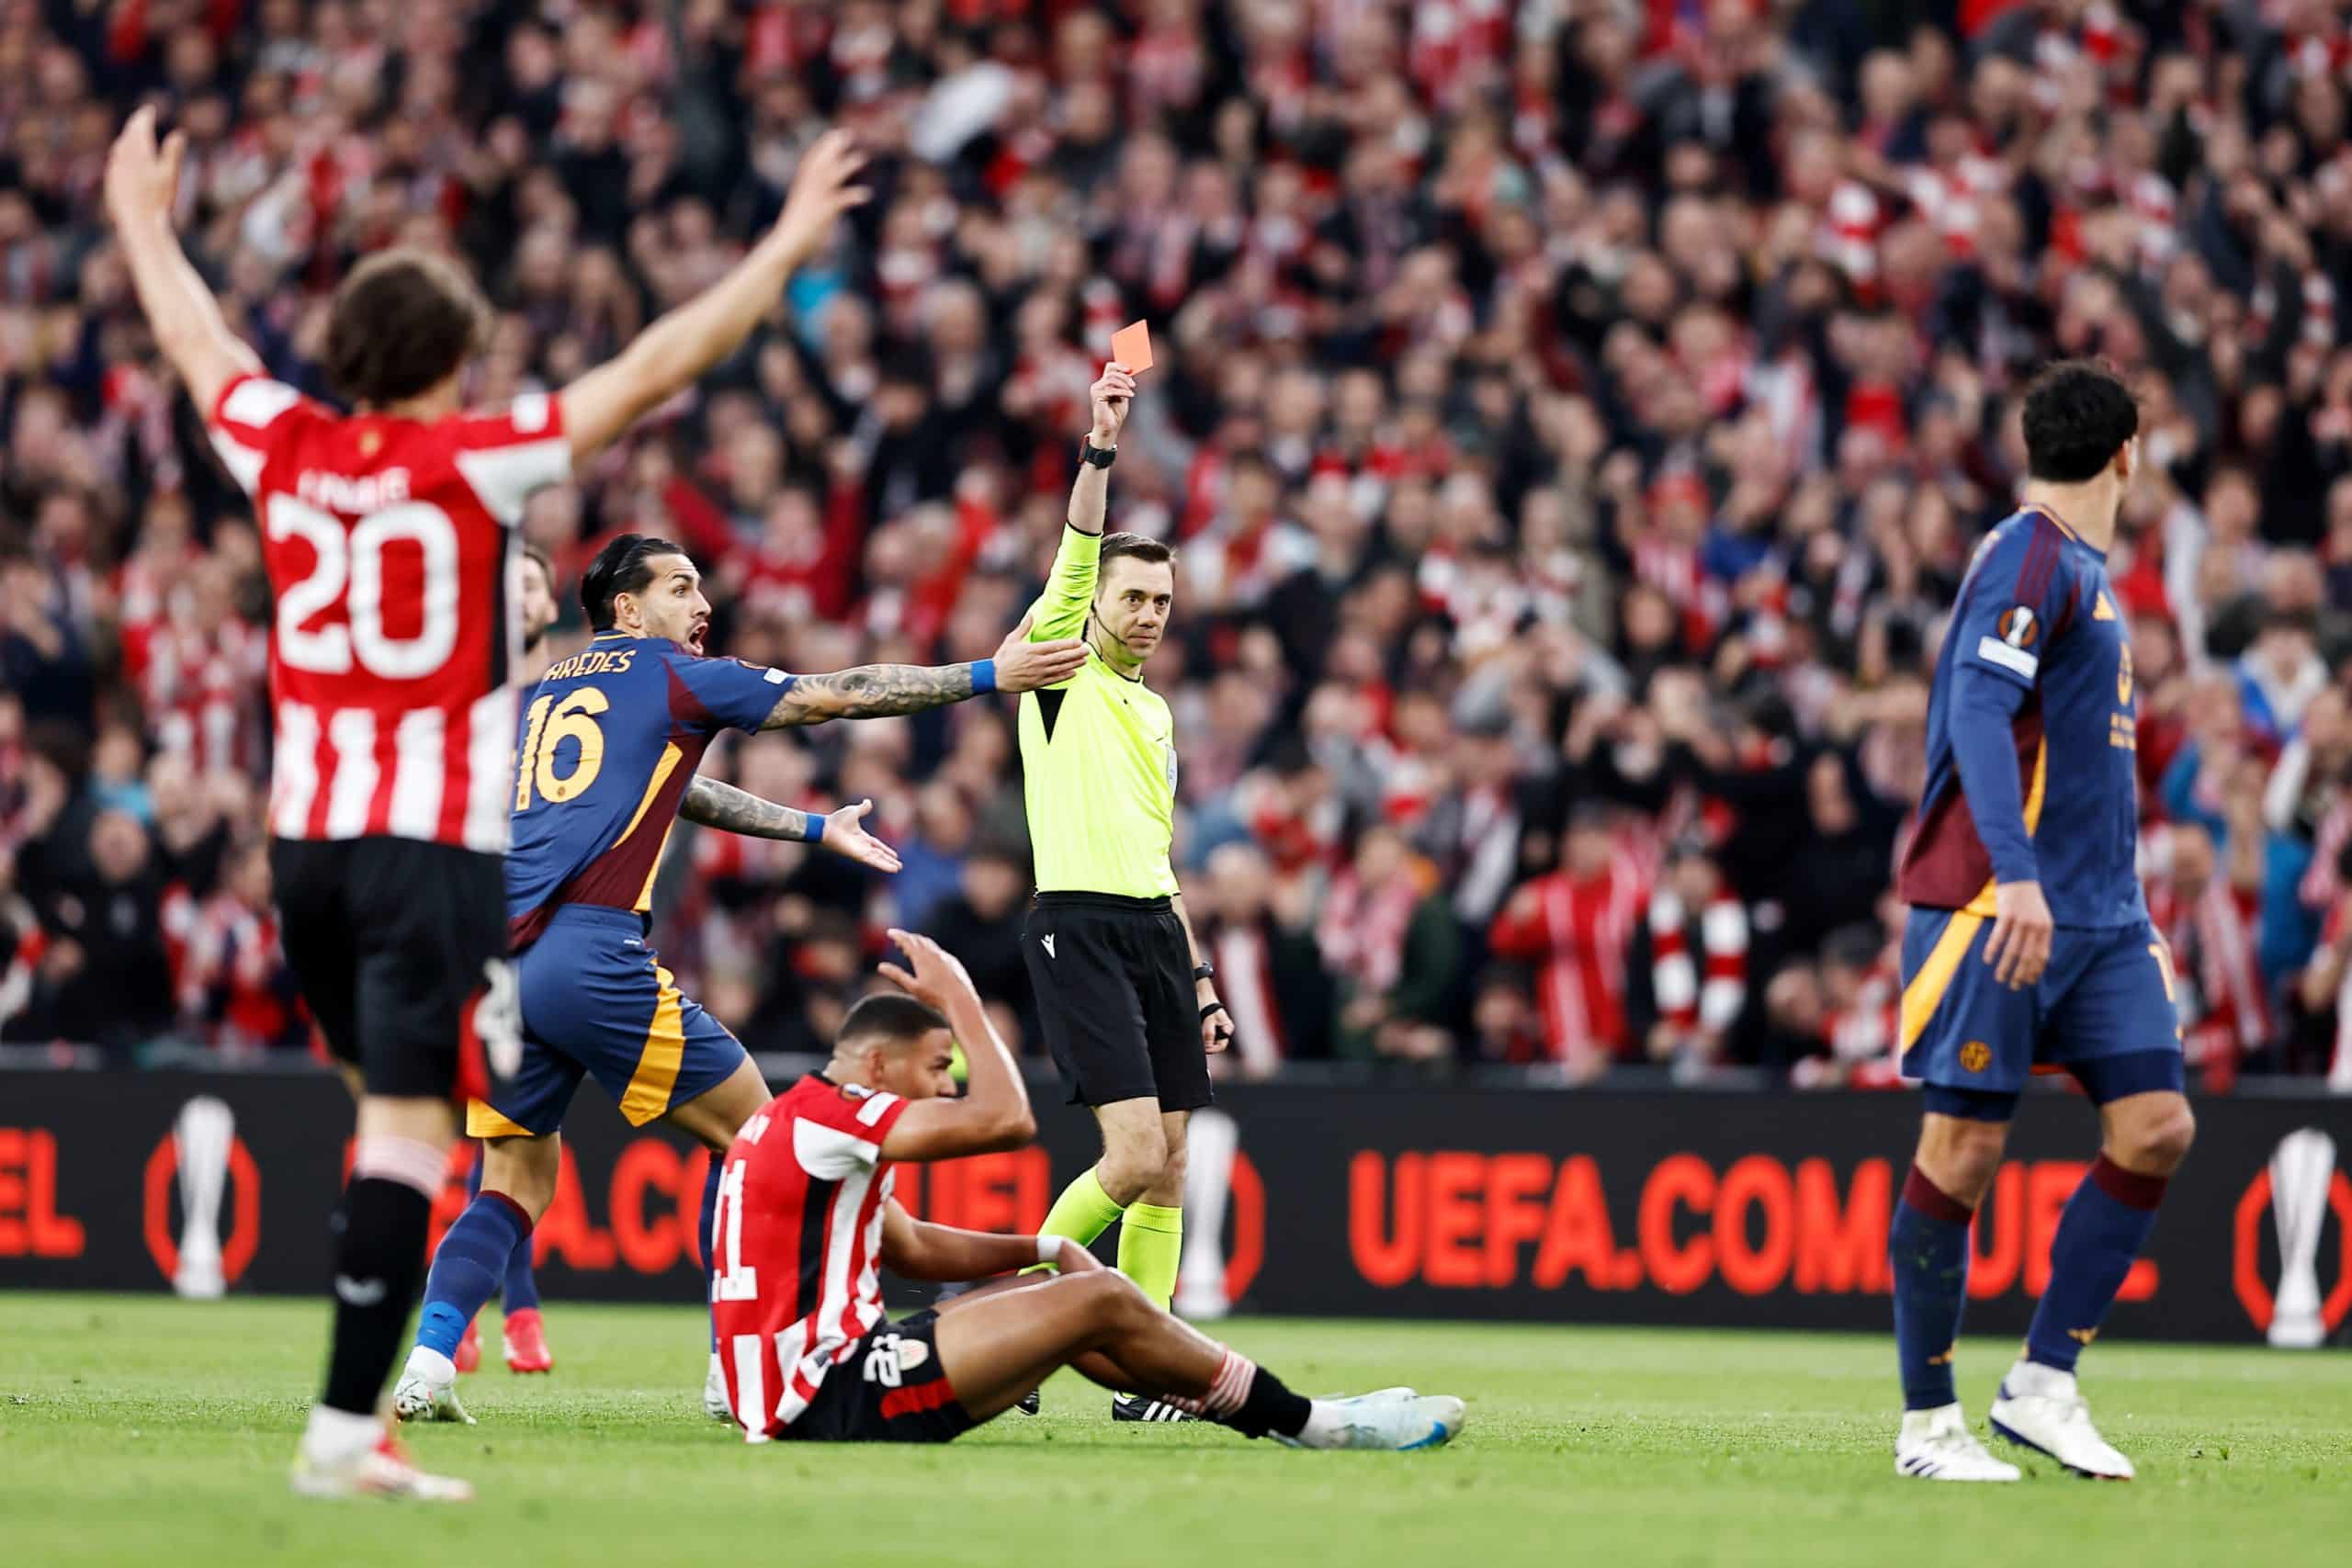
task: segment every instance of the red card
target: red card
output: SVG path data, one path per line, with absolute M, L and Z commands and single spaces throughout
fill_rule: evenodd
M 1148 328 L 1146 321 L 1138 321 L 1117 331 L 1112 338 L 1110 361 L 1125 366 L 1130 372 L 1138 373 L 1148 369 L 1154 365 Z

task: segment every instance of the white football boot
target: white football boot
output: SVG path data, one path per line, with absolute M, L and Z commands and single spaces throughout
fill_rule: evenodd
M 1961 1404 L 1954 1403 L 1939 1407 L 1905 1412 L 1895 1451 L 1896 1474 L 1926 1480 L 1954 1482 L 2017 1482 L 2022 1478 L 2019 1468 L 1992 1455 L 1969 1429 Z
M 470 1425 L 477 1424 L 458 1401 L 455 1388 L 457 1374 L 452 1359 L 424 1345 L 413 1347 L 393 1391 L 394 1412 L 402 1422 L 421 1420 Z
M 1466 1407 L 1458 1397 L 1419 1394 L 1409 1388 L 1398 1387 L 1349 1398 L 1312 1401 L 1308 1422 L 1296 1437 L 1279 1438 L 1288 1446 L 1324 1450 L 1375 1450 L 1399 1451 L 1440 1447 L 1451 1441 L 1466 1425 Z
M 377 1417 L 353 1416 L 323 1408 L 314 1408 L 288 1480 L 299 1495 L 326 1499 L 371 1498 L 428 1502 L 461 1502 L 473 1498 L 473 1488 L 463 1481 L 429 1474 L 418 1469 Z
M 2079 1393 L 2074 1373 L 2020 1359 L 2005 1379 L 1989 1413 L 1992 1430 L 2006 1440 L 2043 1454 L 2075 1474 L 2099 1479 L 2132 1480 L 2136 1472 L 2131 1461 L 2107 1442 L 2090 1420 L 2086 1400 Z
M 714 1351 L 710 1354 L 702 1400 L 706 1413 L 712 1420 L 730 1424 L 735 1424 L 735 1416 L 730 1405 L 718 1352 Z

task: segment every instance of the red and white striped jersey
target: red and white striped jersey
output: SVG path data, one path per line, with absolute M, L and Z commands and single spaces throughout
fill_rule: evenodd
M 251 374 L 231 380 L 209 414 L 215 450 L 254 501 L 276 608 L 269 664 L 275 737 L 269 828 L 279 838 L 324 840 L 390 835 L 499 853 L 506 847 L 515 721 L 511 675 L 520 652 L 518 556 L 509 546 L 529 494 L 571 474 L 559 400 L 541 393 L 520 398 L 504 412 L 461 415 L 429 423 L 378 413 L 343 417 L 278 382 Z
M 897 1095 L 842 1085 L 811 1073 L 749 1120 L 726 1157 L 713 1224 L 718 1253 L 712 1288 L 714 1325 L 731 1410 L 751 1442 L 763 1442 L 783 1431 L 808 1408 L 826 1376 L 885 1315 L 877 1278 L 885 1204 L 890 1198 L 894 1174 L 880 1148 L 908 1102 Z

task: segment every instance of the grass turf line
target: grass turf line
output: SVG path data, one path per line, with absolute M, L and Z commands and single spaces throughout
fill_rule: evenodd
M 1975 1565 L 2006 1550 L 2075 1568 L 2324 1561 L 2352 1538 L 2352 1357 L 2103 1342 L 2085 1359 L 2085 1384 L 2105 1432 L 2140 1464 L 2133 1486 L 2078 1483 L 2044 1466 L 2019 1487 L 1937 1487 L 1892 1475 L 1892 1347 L 1872 1337 L 1250 1319 L 1216 1330 L 1306 1392 L 1355 1391 L 1401 1382 L 1470 1400 L 1469 1436 L 1449 1451 L 1402 1456 L 1291 1452 L 1206 1427 L 1111 1425 L 1106 1395 L 1066 1373 L 1047 1388 L 1042 1419 L 1008 1416 L 947 1448 L 744 1446 L 701 1415 L 702 1331 L 692 1309 L 548 1305 L 555 1374 L 518 1379 L 498 1359 L 494 1312 L 485 1317 L 485 1370 L 460 1382 L 480 1427 L 410 1429 L 421 1461 L 474 1481 L 484 1495 L 471 1507 L 429 1509 L 306 1503 L 287 1493 L 284 1472 L 323 1355 L 324 1309 L 314 1302 L 0 1294 L 0 1557 L 30 1565 L 487 1562 L 788 1562 L 1256 1564 L 1749 1563 Z M 1968 1341 L 1960 1357 L 1962 1390 L 1978 1421 L 2015 1342 Z

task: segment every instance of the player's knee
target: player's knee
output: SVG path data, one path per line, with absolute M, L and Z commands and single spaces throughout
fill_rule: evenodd
M 1071 1280 L 1069 1285 L 1080 1292 L 1089 1319 L 1097 1328 L 1108 1330 L 1123 1327 L 1149 1314 L 1150 1303 L 1125 1275 L 1105 1269 L 1086 1273 Z
M 2185 1161 L 2195 1138 L 2195 1116 L 2185 1098 L 2174 1097 L 2167 1103 L 2148 1112 L 2119 1131 L 2119 1147 L 2112 1156 L 2126 1168 L 2152 1175 L 2169 1175 Z
M 1951 1116 L 1931 1116 L 1923 1131 L 1916 1163 L 1939 1189 L 1963 1204 L 1975 1206 L 1996 1176 L 2004 1154 L 2007 1129 L 2005 1123 Z

